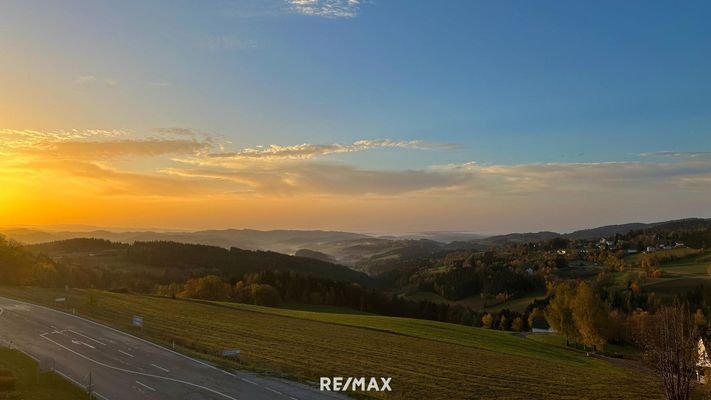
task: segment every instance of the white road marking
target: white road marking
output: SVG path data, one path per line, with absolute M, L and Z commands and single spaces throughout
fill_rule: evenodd
M 151 364 L 151 366 L 152 366 L 163 371 L 167 373 L 170 372 L 169 370 L 155 364 Z
M 36 357 L 29 353 L 25 351 L 20 350 L 21 352 L 31 358 L 39 364 L 40 362 L 40 360 Z
M 134 382 L 146 388 L 151 391 L 155 392 L 156 390 L 156 389 L 141 382 L 137 380 Z
M 242 380 L 253 385 L 258 386 L 260 385 L 258 384 L 257 383 L 245 378 L 241 378 L 241 380 Z
M 204 386 L 190 382 L 168 377 L 135 371 L 109 365 L 93 359 L 85 355 L 75 351 L 68 347 L 63 345 L 62 344 L 51 339 L 45 335 L 40 335 L 41 337 L 70 352 L 93 363 L 101 366 L 107 368 L 131 374 L 143 376 L 175 382 L 202 389 L 230 400 L 237 400 L 236 398 Z
M 269 387 L 264 386 L 264 390 L 265 389 L 279 395 L 283 395 L 283 393 L 277 390 L 273 389 Z
M 134 358 L 135 356 L 129 353 L 125 352 L 121 350 L 119 350 L 117 351 L 129 357 Z
M 41 308 L 50 311 L 66 315 L 100 327 L 140 341 L 165 351 L 172 353 L 181 357 L 231 376 L 237 376 L 229 372 L 207 363 L 188 356 L 171 349 L 161 346 L 157 344 L 122 331 L 117 329 L 77 315 L 48 307 L 0 296 L 0 299 L 8 300 L 17 303 L 23 304 L 28 306 Z
M 100 341 L 83 334 L 79 333 L 70 329 L 68 331 L 73 333 L 84 338 L 94 342 L 100 345 L 105 346 L 106 346 L 106 344 Z
M 109 400 L 108 398 L 96 392 L 93 392 L 93 395 L 98 397 L 104 400 Z
M 77 340 L 73 340 L 72 338 L 71 342 L 74 344 L 80 344 L 90 348 L 95 349 L 95 347 L 86 343 Z
M 51 328 L 55 330 L 59 329 L 55 326 L 53 325 L 52 325 L 50 325 Z
M 288 397 L 292 400 L 300 400 L 292 396 L 290 396 Z
M 0 316 L 3 314 L 4 310 L 1 306 L 0 309 Z

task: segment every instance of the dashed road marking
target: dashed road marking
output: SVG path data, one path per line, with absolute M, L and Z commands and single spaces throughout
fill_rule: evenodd
M 134 382 L 136 383 L 141 386 L 142 386 L 147 389 L 154 392 L 156 391 L 156 389 L 152 387 L 137 380 Z
M 118 367 L 103 363 L 71 349 L 52 339 L 51 339 L 45 335 L 39 335 L 44 339 L 51 342 L 60 347 L 72 353 L 93 363 L 106 368 L 115 370 L 131 374 L 164 380 L 183 384 L 201 389 L 231 400 L 237 400 L 236 398 L 213 389 L 197 384 L 190 382 L 168 377 L 135 371 Z
M 152 366 L 163 371 L 167 373 L 170 372 L 169 370 L 155 364 L 151 364 L 151 366 Z
M 83 345 L 92 349 L 95 349 L 95 347 L 87 343 L 72 339 L 71 341 L 73 344 L 82 345 Z
M 117 351 L 129 357 L 134 358 L 135 356 L 131 354 L 121 350 L 119 350 Z
M 283 395 L 283 393 L 277 390 L 273 389 L 269 387 L 264 386 L 263 388 L 274 393 L 279 395 Z
M 72 330 L 70 328 L 68 331 L 73 333 L 84 338 L 94 342 L 100 345 L 105 346 L 106 346 L 106 344 L 100 341 L 88 336 Z

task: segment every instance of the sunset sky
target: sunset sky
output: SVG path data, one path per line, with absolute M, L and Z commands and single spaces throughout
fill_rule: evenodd
M 51 226 L 73 224 L 171 229 L 252 228 L 330 229 L 385 233 L 450 230 L 490 233 L 539 230 L 569 230 L 607 224 L 711 215 L 711 2 L 430 1 L 420 0 L 67 1 L 0 0 L 0 226 Z

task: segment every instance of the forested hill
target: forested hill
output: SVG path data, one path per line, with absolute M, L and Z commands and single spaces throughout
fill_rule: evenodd
M 143 266 L 174 271 L 181 270 L 187 273 L 204 271 L 218 274 L 227 279 L 238 278 L 245 273 L 272 270 L 290 271 L 325 279 L 352 282 L 368 285 L 373 281 L 367 275 L 340 265 L 310 258 L 299 257 L 268 251 L 253 251 L 234 248 L 226 249 L 222 247 L 161 241 L 151 242 L 136 242 L 132 244 L 117 243 L 99 239 L 86 239 L 80 238 L 34 245 L 25 246 L 31 253 L 42 254 L 81 265 L 105 268 L 112 266 Z

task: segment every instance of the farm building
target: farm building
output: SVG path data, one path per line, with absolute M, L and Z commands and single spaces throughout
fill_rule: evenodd
M 532 317 L 531 326 L 531 333 L 554 333 L 556 332 L 548 323 L 544 317 L 540 316 Z

